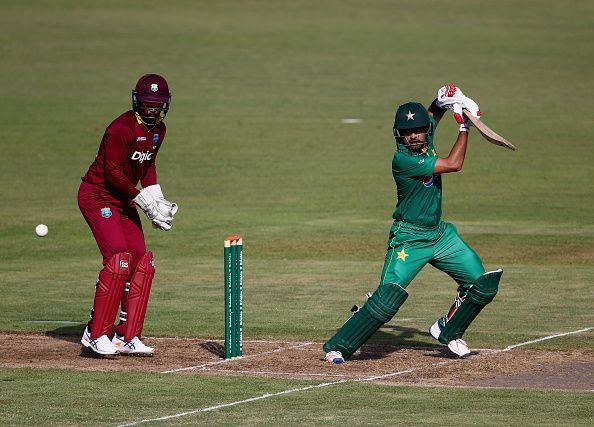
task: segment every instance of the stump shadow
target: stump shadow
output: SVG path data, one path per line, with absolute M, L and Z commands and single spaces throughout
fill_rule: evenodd
M 217 342 L 211 341 L 207 341 L 209 342 L 200 343 L 199 346 L 210 353 L 219 357 L 220 358 L 224 358 L 225 356 L 225 346 L 222 344 Z

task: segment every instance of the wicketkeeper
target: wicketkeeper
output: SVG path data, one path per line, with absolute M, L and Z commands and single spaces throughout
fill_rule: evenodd
M 479 257 L 459 235 L 454 225 L 441 220 L 442 174 L 461 171 L 465 157 L 470 123 L 463 114 L 463 107 L 476 117 L 480 117 L 479 107 L 473 100 L 463 95 L 460 89 L 450 84 L 439 89 L 436 98 L 426 110 L 420 103 L 409 102 L 398 107 L 395 117 L 393 131 L 398 146 L 392 161 L 392 170 L 397 188 L 397 203 L 389 236 L 387 252 L 379 286 L 362 307 L 355 312 L 332 338 L 324 344 L 325 360 L 334 363 L 343 363 L 385 323 L 389 322 L 408 297 L 407 286 L 427 263 L 445 272 L 457 282 L 458 286 L 455 302 L 446 314 L 435 321 L 429 328 L 430 334 L 458 357 L 468 357 L 471 352 L 462 336 L 481 310 L 495 298 L 503 270 L 486 272 Z M 436 127 L 447 110 L 452 110 L 455 118 L 460 125 L 458 136 L 448 156 L 442 159 L 438 156 L 433 143 Z
M 156 73 L 141 76 L 132 92 L 132 109 L 119 116 L 107 127 L 95 159 L 82 179 L 78 195 L 79 207 L 93 234 L 103 258 L 104 267 L 99 273 L 91 317 L 81 339 L 82 345 L 101 355 L 127 354 L 152 356 L 154 350 L 140 340 L 155 269 L 153 253 L 147 252 L 140 218 L 136 206 L 140 207 L 156 228 L 167 231 L 171 229 L 177 205 L 165 199 L 158 183 L 155 162 L 166 133 L 164 120 L 171 102 L 171 97 L 166 80 Z M 114 323 L 121 303 L 120 322 L 114 331 Z M 139 180 L 142 186 L 141 191 L 136 188 Z

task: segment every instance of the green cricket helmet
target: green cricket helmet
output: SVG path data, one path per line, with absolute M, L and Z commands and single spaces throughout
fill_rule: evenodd
M 399 106 L 396 112 L 393 127 L 393 133 L 397 143 L 398 144 L 416 152 L 421 151 L 426 147 L 433 130 L 430 118 L 426 109 L 422 104 L 415 102 L 409 102 Z M 418 129 L 418 133 L 424 133 L 425 135 L 421 141 L 415 142 L 408 137 L 404 137 L 401 132 L 409 129 Z
M 393 130 L 395 136 L 400 136 L 398 131 L 402 130 L 429 127 L 430 123 L 429 115 L 426 108 L 422 104 L 415 102 L 409 102 L 399 106 L 396 112 L 394 121 Z

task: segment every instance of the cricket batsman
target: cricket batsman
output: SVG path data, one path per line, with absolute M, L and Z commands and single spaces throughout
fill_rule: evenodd
M 466 153 L 470 123 L 463 114 L 463 107 L 478 119 L 480 112 L 477 103 L 465 96 L 458 87 L 450 84 L 439 89 L 436 98 L 427 109 L 417 102 L 409 102 L 398 107 L 395 116 L 393 131 L 397 146 L 392 163 L 392 171 L 397 187 L 397 202 L 389 235 L 387 252 L 378 288 L 361 308 L 355 307 L 354 314 L 323 347 L 326 353 L 325 360 L 334 363 L 343 363 L 385 323 L 389 322 L 408 297 L 407 287 L 423 267 L 428 263 L 446 273 L 457 282 L 458 288 L 454 303 L 447 313 L 432 324 L 429 329 L 431 336 L 446 346 L 457 357 L 467 357 L 472 353 L 462 337 L 468 327 L 485 306 L 491 302 L 497 293 L 503 269 L 486 272 L 478 255 L 459 235 L 455 226 L 441 219 L 442 185 L 442 174 L 458 172 L 462 169 Z M 459 125 L 459 132 L 456 140 L 447 158 L 438 156 L 433 142 L 437 125 L 447 110 L 452 110 Z
M 146 247 L 141 222 L 136 205 L 146 214 L 154 228 L 166 231 L 171 229 L 177 205 L 166 200 L 157 181 L 156 158 L 166 133 L 164 120 L 171 102 L 171 97 L 166 80 L 158 74 L 146 74 L 139 79 L 132 93 L 132 109 L 120 115 L 107 127 L 95 159 L 82 179 L 78 194 L 79 207 L 92 232 L 103 258 L 103 269 L 99 272 L 91 317 L 81 339 L 82 345 L 101 355 L 114 355 L 118 354 L 152 356 L 155 350 L 144 344 L 141 337 L 151 286 L 155 271 L 153 254 Z M 114 322 L 121 304 L 120 322 L 114 330 Z M 135 188 L 140 180 L 142 190 Z

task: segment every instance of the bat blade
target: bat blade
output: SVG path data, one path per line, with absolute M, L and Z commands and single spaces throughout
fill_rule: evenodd
M 487 126 L 484 122 L 479 119 L 475 117 L 466 109 L 462 110 L 466 116 L 472 123 L 486 140 L 492 143 L 514 151 L 516 150 L 516 147 L 504 138 L 495 132 Z

